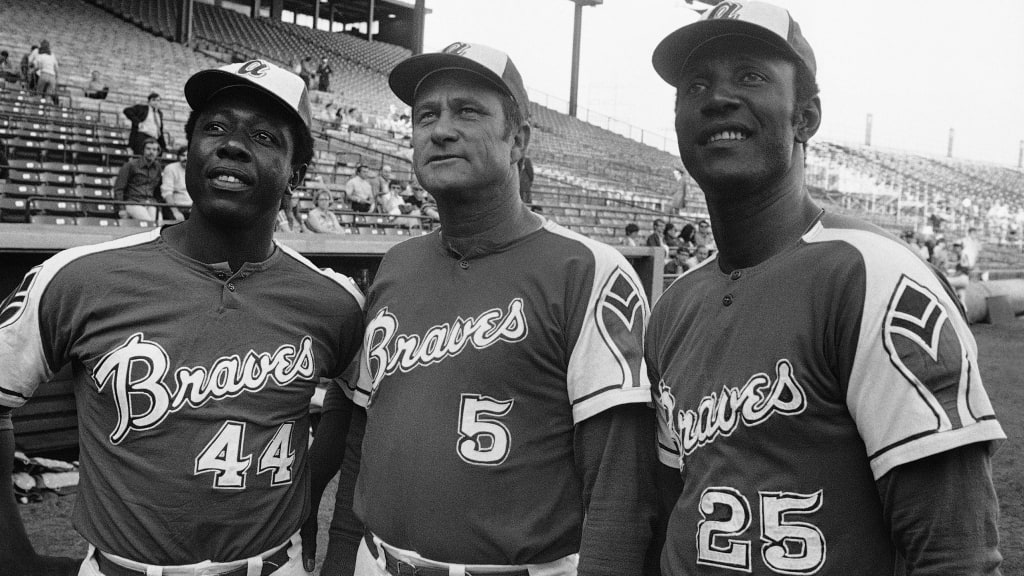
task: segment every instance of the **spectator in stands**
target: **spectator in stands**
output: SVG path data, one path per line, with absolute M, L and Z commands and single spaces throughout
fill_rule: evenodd
M 664 240 L 665 221 L 661 219 L 655 219 L 653 223 L 653 232 L 646 238 L 645 245 L 648 246 L 655 246 L 663 248 L 667 257 L 669 253 L 669 249 Z
M 52 53 L 49 43 L 44 40 L 40 45 L 38 54 L 35 59 L 35 66 L 37 77 L 37 83 L 36 90 L 44 96 L 49 96 L 51 100 L 55 105 L 59 104 L 59 98 L 57 94 L 59 68 L 57 59 Z
M 532 161 L 529 157 L 525 157 L 520 161 L 519 177 L 519 191 L 520 197 L 525 204 L 532 204 L 532 186 L 534 179 L 534 170 Z
M 710 257 L 710 248 L 706 245 L 697 245 L 692 252 L 689 253 L 689 257 L 685 260 L 686 269 L 688 270 L 695 267 Z
M 146 104 L 139 104 L 127 107 L 123 110 L 123 114 L 131 121 L 131 127 L 129 135 L 129 146 L 136 155 L 143 153 L 143 148 L 147 139 L 152 138 L 157 142 L 161 149 L 166 149 L 166 145 L 162 107 L 162 99 L 158 93 L 154 92 L 149 94 Z
M 343 122 L 347 127 L 349 131 L 357 131 L 356 128 L 362 127 L 365 123 L 364 115 L 360 112 L 358 108 L 353 106 L 348 108 L 343 115 Z
M 429 218 L 434 221 L 439 221 L 439 216 L 436 202 L 431 194 L 428 192 L 417 182 L 412 185 L 413 194 L 413 198 L 412 202 L 419 208 L 421 215 Z
M 932 248 L 930 261 L 936 268 L 946 274 L 950 264 L 950 256 L 945 237 L 939 236 L 935 238 L 934 246 Z
M 708 221 L 703 219 L 698 222 L 697 231 L 695 235 L 695 244 L 699 246 L 703 245 L 708 247 L 710 252 L 716 251 L 716 245 L 710 225 Z
M 301 71 L 299 75 L 305 82 L 307 87 L 310 91 L 313 87 L 313 82 L 316 72 L 315 70 L 312 56 L 306 56 L 301 59 L 300 67 Z
M 674 223 L 670 222 L 665 225 L 664 232 L 664 241 L 666 246 L 671 250 L 675 250 L 684 244 L 684 242 L 680 236 L 680 230 Z
M 630 222 L 625 226 L 624 235 L 622 242 L 623 245 L 628 246 L 641 246 L 641 241 L 639 237 L 639 227 L 636 223 Z
M 955 241 L 952 246 L 952 252 L 947 263 L 948 269 L 943 271 L 946 273 L 950 285 L 956 292 L 961 302 L 965 301 L 966 290 L 970 283 L 971 275 L 973 268 L 965 252 L 965 248 L 962 241 Z
M 21 70 L 25 89 L 34 91 L 36 87 L 35 60 L 39 52 L 39 45 L 32 45 L 29 52 L 23 56 L 21 64 Z
M 331 211 L 331 206 L 333 202 L 332 194 L 327 190 L 317 190 L 314 194 L 314 208 L 309 211 L 306 220 L 306 225 L 312 232 L 328 234 L 339 234 L 343 233 L 342 227 L 336 214 Z
M 974 227 L 969 227 L 966 235 L 960 241 L 962 245 L 963 256 L 966 263 L 972 271 L 976 268 L 982 245 L 977 238 L 978 229 Z
M 392 169 L 390 165 L 384 164 L 376 177 L 371 179 L 370 181 L 373 187 L 373 191 L 375 197 L 389 190 L 389 184 L 393 177 Z
M 405 204 L 400 195 L 404 186 L 402 182 L 397 180 L 388 181 L 388 188 L 377 193 L 375 205 L 375 212 L 388 215 L 395 216 L 401 215 L 407 213 L 411 207 L 404 210 Z
M 321 60 L 316 72 L 318 80 L 318 90 L 326 92 L 330 90 L 330 77 L 333 71 L 328 58 L 325 55 Z
M 666 262 L 663 271 L 664 274 L 675 275 L 680 274 L 688 270 L 689 266 L 687 262 L 691 255 L 683 248 L 680 248 L 672 253 L 672 257 Z
M 286 192 L 282 199 L 281 205 L 278 212 L 275 231 L 298 233 L 302 233 L 304 229 L 299 211 L 299 199 L 297 195 Z
M 328 102 L 325 106 L 318 111 L 316 115 L 317 120 L 321 121 L 328 125 L 333 125 L 335 122 L 337 117 L 334 102 Z
M 186 188 L 185 173 L 188 151 L 187 146 L 180 146 L 176 151 L 177 161 L 166 166 L 162 173 L 160 190 L 163 201 L 175 205 L 170 208 L 171 217 L 175 220 L 182 220 L 187 219 L 193 202 Z
M 158 200 L 160 191 L 162 167 L 158 158 L 160 151 L 160 145 L 154 138 L 150 137 L 143 142 L 143 152 L 141 157 L 132 158 L 122 166 L 115 182 L 113 190 L 116 200 L 136 202 L 138 204 L 129 204 L 124 207 L 124 211 L 128 218 L 153 222 L 157 221 L 157 207 L 152 205 Z
M 676 184 L 675 190 L 670 201 L 670 213 L 674 215 L 681 214 L 687 205 L 688 182 L 686 177 L 685 170 L 681 168 L 674 168 L 673 172 Z
M 355 175 L 350 178 L 346 183 L 345 188 L 346 197 L 353 211 L 360 212 L 369 212 L 373 209 L 374 195 L 373 187 L 369 180 L 372 176 L 371 171 L 366 165 L 359 165 Z
M 91 73 L 91 78 L 85 90 L 85 96 L 89 98 L 105 100 L 109 92 L 108 86 L 104 84 L 100 78 L 100 72 L 94 69 Z
M 19 81 L 20 77 L 19 73 L 15 71 L 13 65 L 9 59 L 9 51 L 4 50 L 0 52 L 0 80 L 14 83 Z

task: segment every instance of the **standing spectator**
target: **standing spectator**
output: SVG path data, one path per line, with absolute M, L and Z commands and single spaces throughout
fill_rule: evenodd
M 91 78 L 85 90 L 85 96 L 89 98 L 102 100 L 107 98 L 109 90 L 108 86 L 104 84 L 100 78 L 100 72 L 94 69 L 91 73 Z
M 36 87 L 35 60 L 39 52 L 39 45 L 32 45 L 29 52 L 23 56 L 21 63 L 21 71 L 25 89 L 34 91 Z
M 369 179 L 373 187 L 373 191 L 375 196 L 379 195 L 383 192 L 388 191 L 390 182 L 393 178 L 392 168 L 389 164 L 384 164 L 379 172 L 373 177 Z
M 313 233 L 334 234 L 342 234 L 343 230 L 337 216 L 331 209 L 333 198 L 330 191 L 321 189 L 314 192 L 314 207 L 308 211 L 305 224 Z
M 185 176 L 188 152 L 188 146 L 180 146 L 176 151 L 177 161 L 166 166 L 162 173 L 160 191 L 164 202 L 176 205 L 170 207 L 171 217 L 175 220 L 183 220 L 188 218 L 193 202 L 187 190 Z
M 674 168 L 673 172 L 675 180 L 675 190 L 671 198 L 670 202 L 671 214 L 676 215 L 681 214 L 687 206 L 688 184 L 688 180 L 684 169 L 678 168 Z
M 373 176 L 369 176 L 370 170 L 366 165 L 359 165 L 356 170 L 356 174 L 349 179 L 345 185 L 345 191 L 347 199 L 353 211 L 358 212 L 369 212 L 373 209 L 374 194 L 373 187 L 368 179 Z
M 674 108 L 680 158 L 704 194 L 718 249 L 713 259 L 674 282 L 658 300 L 649 323 L 644 349 L 659 419 L 659 493 L 667 532 L 659 566 L 664 576 L 700 575 L 999 575 L 998 499 L 992 481 L 992 454 L 1005 437 L 980 377 L 976 342 L 946 282 L 884 231 L 863 221 L 822 210 L 805 184 L 806 152 L 823 119 L 813 51 L 788 10 L 763 2 L 731 0 L 706 10 L 701 18 L 671 33 L 659 43 L 652 58 L 657 73 L 677 90 Z
M 113 189 L 116 200 L 137 202 L 123 206 L 126 216 L 133 219 L 156 222 L 158 213 L 157 206 L 151 205 L 159 200 L 162 167 L 158 159 L 160 147 L 156 140 L 150 137 L 144 140 L 142 156 L 131 159 L 122 166 L 115 182 Z
M 9 51 L 4 50 L 0 52 L 0 80 L 13 83 L 18 81 L 20 77 L 19 73 L 15 71 L 12 63 L 9 58 Z
M 139 104 L 127 107 L 123 110 L 123 114 L 130 120 L 131 126 L 129 137 L 129 146 L 135 155 L 142 154 L 144 143 L 150 137 L 157 142 L 161 149 L 165 149 L 166 145 L 162 107 L 162 99 L 158 93 L 154 92 L 149 94 L 146 104 Z
M 49 43 L 44 41 L 40 44 L 39 53 L 34 60 L 37 77 L 38 76 L 36 89 L 44 96 L 49 96 L 51 100 L 55 105 L 59 104 L 59 98 L 57 94 L 59 66 L 57 59 L 52 53 Z
M 313 83 L 315 75 L 315 70 L 312 57 L 307 55 L 308 56 L 303 57 L 300 63 L 300 67 L 301 71 L 299 75 L 304 81 L 309 89 L 313 89 Z
M 960 241 L 962 245 L 964 259 L 967 265 L 972 271 L 976 269 L 982 247 L 982 243 L 977 237 L 978 229 L 974 227 L 969 227 L 966 235 Z
M 625 234 L 623 244 L 627 246 L 632 246 L 636 247 L 641 245 L 641 241 L 639 237 L 639 227 L 636 223 L 630 222 L 625 227 Z
M 661 247 L 664 251 L 666 258 L 669 254 L 669 249 L 665 242 L 664 234 L 665 226 L 665 221 L 661 219 L 655 219 L 653 223 L 653 232 L 646 238 L 645 245 L 655 247 Z
M 526 204 L 532 204 L 532 185 L 535 177 L 533 164 L 530 157 L 524 157 L 521 163 L 519 177 L 519 192 L 521 200 Z
M 330 90 L 330 77 L 333 71 L 328 59 L 325 55 L 321 60 L 316 72 L 318 80 L 318 90 L 326 92 Z

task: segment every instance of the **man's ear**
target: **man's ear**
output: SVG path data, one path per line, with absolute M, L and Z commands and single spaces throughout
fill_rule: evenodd
M 531 135 L 531 127 L 527 122 L 523 122 L 513 136 L 513 143 L 511 153 L 511 163 L 518 166 L 519 162 L 526 157 Z
M 303 183 L 307 168 L 307 164 L 302 164 L 297 166 L 293 166 L 293 171 L 288 183 L 290 188 L 293 189 L 299 187 Z
M 802 103 L 798 103 L 798 107 L 794 114 L 795 139 L 799 142 L 806 144 L 816 133 L 820 127 L 822 116 L 821 102 L 819 96 L 815 96 Z

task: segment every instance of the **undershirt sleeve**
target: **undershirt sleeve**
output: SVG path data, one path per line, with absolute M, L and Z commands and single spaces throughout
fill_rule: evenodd
M 656 464 L 655 447 L 655 421 L 647 405 L 629 404 L 612 407 L 576 425 L 574 444 L 576 464 L 583 480 L 583 490 L 586 518 L 583 529 L 578 570 L 578 576 L 642 576 L 655 517 L 655 500 L 654 469 Z
M 885 521 L 890 527 L 893 541 L 906 562 L 908 571 L 916 576 L 942 576 L 951 574 L 998 575 L 1002 557 L 998 548 L 998 503 L 992 480 L 990 453 L 993 445 L 990 441 L 967 445 L 895 467 L 877 481 Z

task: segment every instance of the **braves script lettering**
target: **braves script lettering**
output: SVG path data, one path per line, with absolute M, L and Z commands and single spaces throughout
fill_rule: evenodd
M 167 353 L 158 343 L 144 339 L 143 333 L 135 333 L 120 346 L 106 354 L 95 366 L 92 375 L 99 391 L 110 384 L 118 415 L 118 422 L 110 437 L 112 443 L 119 444 L 131 430 L 145 430 L 157 426 L 170 414 L 186 406 L 197 408 L 212 400 L 216 401 L 260 390 L 271 378 L 279 386 L 285 386 L 299 379 L 311 379 L 315 374 L 311 337 L 304 337 L 297 348 L 291 345 L 282 345 L 273 353 L 248 351 L 243 359 L 236 355 L 218 357 L 210 367 L 180 367 L 174 373 L 176 388 L 172 390 L 164 381 L 170 365 Z
M 367 327 L 365 344 L 367 364 L 371 377 L 371 398 L 383 377 L 399 370 L 406 372 L 420 366 L 427 366 L 458 355 L 468 346 L 481 350 L 500 342 L 519 342 L 529 334 L 521 298 L 516 298 L 509 303 L 507 310 L 493 308 L 485 311 L 474 318 L 457 317 L 454 322 L 435 325 L 422 334 L 400 334 L 398 319 L 385 308 L 380 309 Z
M 766 373 L 754 374 L 741 388 L 725 387 L 718 393 L 713 392 L 702 398 L 695 409 L 681 409 L 675 412 L 675 399 L 665 382 L 660 383 L 659 406 L 667 417 L 670 428 L 680 449 L 680 456 L 690 454 L 697 448 L 712 442 L 720 436 L 728 436 L 741 425 L 754 426 L 763 423 L 775 414 L 794 415 L 803 412 L 806 406 L 806 397 L 802 387 L 793 375 L 793 368 L 788 360 L 782 359 L 776 363 L 776 377 L 773 381 Z

